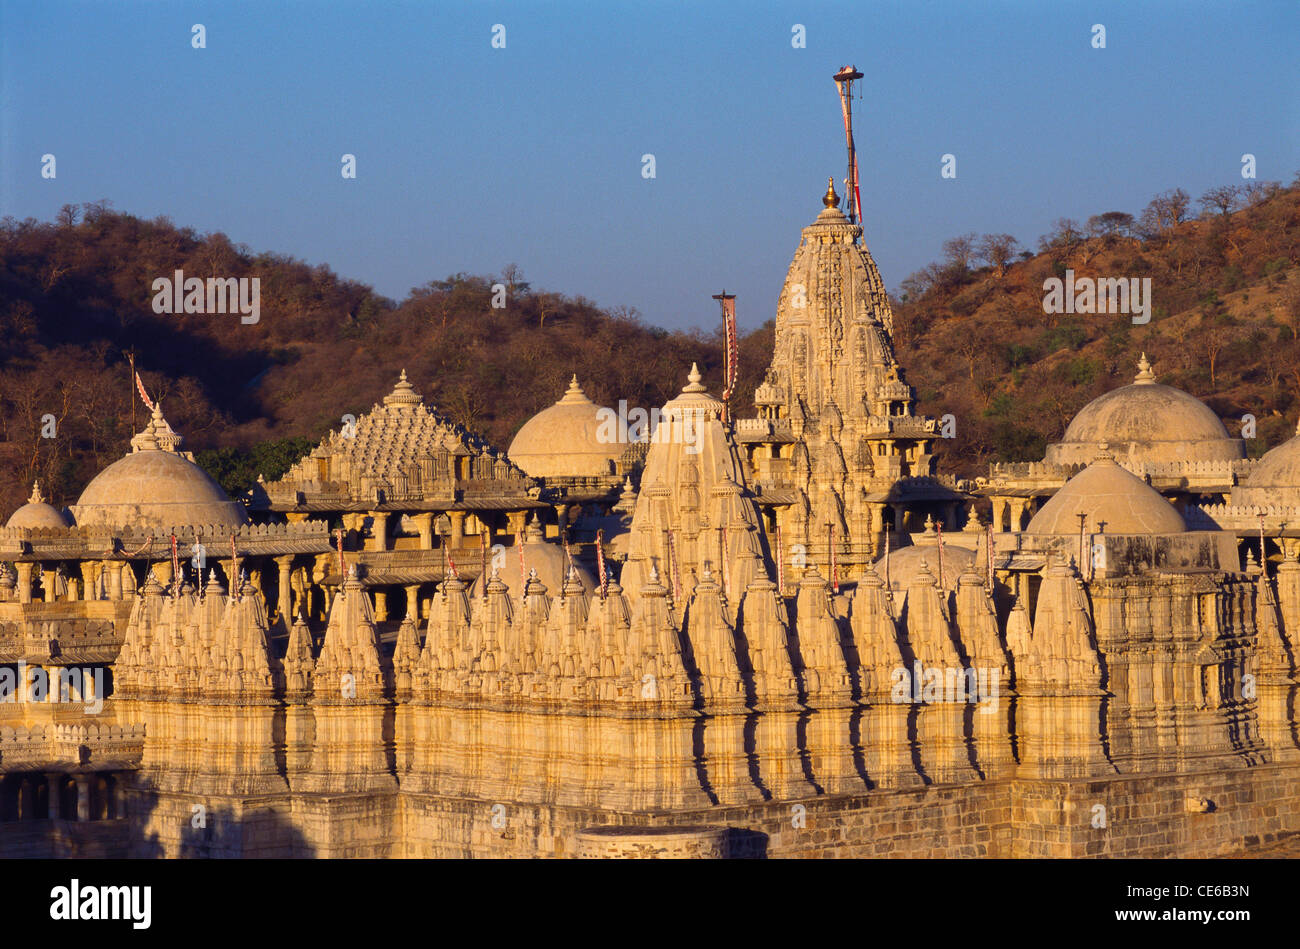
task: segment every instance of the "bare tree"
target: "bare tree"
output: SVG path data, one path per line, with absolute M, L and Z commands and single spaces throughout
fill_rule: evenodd
M 963 269 L 968 269 L 971 262 L 975 255 L 976 234 L 972 233 L 951 238 L 943 243 L 942 248 L 945 260 L 949 265 Z
M 1247 206 L 1253 207 L 1279 194 L 1282 189 L 1281 183 L 1276 181 L 1254 181 L 1240 187 L 1241 198 Z
M 1148 204 L 1140 216 L 1140 226 L 1148 236 L 1163 235 L 1176 225 L 1185 221 L 1191 197 L 1181 188 L 1174 188 L 1157 194 Z
M 1230 185 L 1212 188 L 1206 191 L 1197 202 L 1207 214 L 1211 209 L 1218 210 L 1221 215 L 1226 217 L 1239 206 L 1241 195 L 1241 189 L 1237 186 Z
M 1073 251 L 1084 237 L 1082 230 L 1078 222 L 1073 219 L 1062 217 L 1053 222 L 1053 230 L 1039 239 L 1039 246 L 1042 251 L 1060 250 L 1067 254 Z
M 1123 236 L 1131 231 L 1134 220 L 1131 214 L 1117 211 L 1112 211 L 1090 217 L 1087 223 L 1088 232 L 1093 235 L 1106 237 L 1117 236 Z
M 978 245 L 978 253 L 981 258 L 986 260 L 996 268 L 998 278 L 1004 276 L 1007 265 L 1014 256 L 1019 245 L 1015 237 L 1009 234 L 987 234 L 980 238 Z

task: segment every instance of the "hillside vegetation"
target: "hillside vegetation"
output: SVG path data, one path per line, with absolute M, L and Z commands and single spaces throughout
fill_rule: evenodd
M 582 297 L 533 289 L 513 265 L 494 276 L 457 274 L 416 287 L 400 303 L 377 294 L 368 286 L 284 255 L 253 252 L 220 233 L 201 235 L 164 219 L 142 220 L 99 203 L 65 207 L 54 222 L 0 220 L 0 513 L 16 508 L 39 476 L 56 504 L 73 503 L 89 478 L 128 449 L 134 395 L 127 359 L 132 351 L 144 383 L 202 463 L 232 492 L 245 489 L 259 473 L 275 478 L 347 413 L 361 414 L 388 393 L 402 368 L 428 401 L 504 448 L 527 417 L 559 398 L 574 372 L 597 403 L 656 407 L 678 392 L 688 363 L 698 361 L 713 392 L 720 390 L 721 339 L 718 331 L 670 332 L 645 324 L 634 310 L 604 311 Z M 1034 460 L 1088 399 L 1131 380 L 1140 351 L 1147 351 L 1161 380 L 1203 397 L 1238 432 L 1243 413 L 1259 419 L 1255 455 L 1291 434 L 1300 399 L 1300 188 L 1263 184 L 1247 189 L 1213 189 L 1197 203 L 1176 189 L 1159 196 L 1138 216 L 1108 211 L 1082 224 L 1062 219 L 1031 253 L 1009 235 L 961 236 L 944 243 L 944 259 L 903 281 L 895 306 L 896 346 L 925 413 L 957 417 L 957 437 L 938 446 L 944 469 L 966 477 L 985 473 L 990 460 Z M 1045 314 L 1043 282 L 1070 269 L 1078 276 L 1150 277 L 1154 302 L 1151 323 L 1136 327 L 1126 315 Z M 237 315 L 154 314 L 152 281 L 178 270 L 188 277 L 261 277 L 261 319 L 245 326 Z M 771 357 L 771 320 L 742 337 L 736 413 L 750 414 L 752 393 Z M 506 286 L 505 308 L 491 306 L 496 283 Z M 749 313 L 769 313 L 770 306 L 751 300 Z M 145 420 L 136 400 L 135 429 Z
M 1178 188 L 1157 196 L 1140 215 L 1107 211 L 1081 223 L 1062 218 L 1038 243 L 1038 252 L 1021 251 L 1011 235 L 959 236 L 944 243 L 944 259 L 903 280 L 895 309 L 895 343 L 924 413 L 956 416 L 957 438 L 940 442 L 937 452 L 945 469 L 962 476 L 985 475 L 992 460 L 1038 460 L 1083 405 L 1103 392 L 1132 382 L 1143 350 L 1154 364 L 1158 380 L 1201 397 L 1237 436 L 1247 413 L 1258 419 L 1256 437 L 1246 444 L 1255 457 L 1294 433 L 1300 399 L 1300 188 L 1263 183 L 1249 188 L 1214 188 L 1195 203 Z M 1079 277 L 1150 277 L 1153 303 L 1149 323 L 1136 325 L 1124 314 L 1046 314 L 1044 282 L 1069 270 Z

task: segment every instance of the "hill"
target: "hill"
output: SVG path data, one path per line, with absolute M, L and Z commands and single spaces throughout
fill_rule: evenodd
M 680 390 L 683 367 L 697 360 L 714 391 L 720 390 L 721 335 L 715 331 L 670 332 L 645 324 L 634 310 L 604 311 L 583 298 L 533 289 L 513 265 L 496 276 L 457 274 L 416 287 L 400 303 L 377 294 L 371 287 L 283 255 L 254 252 L 219 233 L 201 235 L 162 218 L 146 221 L 99 203 L 65 207 L 54 222 L 0 220 L 0 512 L 19 505 L 38 476 L 56 503 L 72 503 L 91 476 L 126 451 L 135 399 L 127 355 L 133 352 L 142 378 L 204 465 L 233 493 L 246 489 L 259 472 L 273 479 L 348 413 L 361 414 L 386 393 L 403 367 L 427 400 L 504 448 L 526 419 L 558 398 L 575 372 L 596 402 L 657 407 Z M 1247 412 L 1259 420 L 1250 451 L 1256 456 L 1293 433 L 1300 395 L 1300 188 L 1263 183 L 1249 188 L 1211 188 L 1193 217 L 1190 197 L 1177 188 L 1159 195 L 1138 215 L 1106 211 L 1081 224 L 1062 218 L 1031 253 L 1009 235 L 962 235 L 944 243 L 944 259 L 903 280 L 894 303 L 896 348 L 924 413 L 957 418 L 956 437 L 939 442 L 942 469 L 967 478 L 984 474 L 991 460 L 1036 460 L 1086 401 L 1132 379 L 1140 352 L 1148 353 L 1161 380 L 1202 397 L 1237 433 Z M 234 314 L 155 314 L 153 280 L 179 270 L 187 277 L 260 277 L 260 320 L 247 326 Z M 1082 277 L 1150 278 L 1153 303 L 1150 322 L 1139 326 L 1124 314 L 1055 314 L 1044 312 L 1044 281 L 1067 273 Z M 772 353 L 771 320 L 740 339 L 741 363 L 735 410 L 744 416 Z M 505 285 L 505 306 L 493 307 L 493 285 Z
M 219 233 L 201 235 L 161 218 L 149 222 L 98 204 L 64 208 L 55 222 L 0 221 L 0 499 L 0 511 L 11 510 L 26 498 L 33 477 L 41 477 L 57 503 L 72 503 L 88 479 L 128 449 L 133 397 L 128 354 L 132 352 L 149 393 L 162 398 L 169 420 L 229 490 L 243 490 L 259 472 L 274 477 L 348 413 L 361 414 L 389 391 L 403 367 L 427 400 L 503 448 L 528 417 L 558 399 L 576 372 L 592 398 L 604 404 L 663 405 L 683 384 L 683 367 L 695 359 L 717 387 L 722 354 L 720 332 L 669 332 L 646 325 L 634 311 L 606 312 L 581 297 L 533 290 L 513 265 L 498 277 L 458 274 L 417 287 L 399 303 L 376 294 L 371 287 L 282 255 L 252 252 Z M 178 270 L 188 277 L 260 277 L 260 320 L 246 326 L 233 314 L 155 314 L 152 281 Z M 740 393 L 752 393 L 770 356 L 771 329 L 747 337 Z M 505 307 L 492 307 L 495 283 L 506 285 Z M 144 423 L 137 406 L 135 428 Z
M 1200 199 L 1201 216 L 1192 218 L 1190 197 L 1177 188 L 1157 196 L 1138 216 L 1116 211 L 1099 214 L 1083 225 L 1063 218 L 1039 242 L 1039 252 L 1021 251 L 1011 235 L 964 235 L 945 242 L 943 259 L 904 280 L 895 302 L 895 338 L 898 354 L 918 392 L 920 412 L 956 416 L 956 438 L 940 442 L 936 452 L 944 469 L 966 478 L 986 474 L 989 461 L 1041 460 L 1046 443 L 1058 439 L 1077 410 L 1102 392 L 1132 382 L 1142 351 L 1153 361 L 1159 381 L 1200 396 L 1237 436 L 1247 413 L 1258 419 L 1256 437 L 1246 442 L 1254 457 L 1293 434 L 1300 401 L 1300 192 L 1300 178 L 1289 189 L 1265 182 L 1250 188 L 1213 188 Z M 1152 304 L 1149 323 L 1136 325 L 1124 314 L 1061 314 L 1044 312 L 1044 282 L 1069 271 L 1077 278 L 1150 278 Z

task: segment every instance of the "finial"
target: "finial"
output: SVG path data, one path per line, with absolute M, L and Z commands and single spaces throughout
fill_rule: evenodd
M 400 371 L 399 382 L 407 382 L 407 376 L 404 368 Z
M 1152 370 L 1152 365 L 1147 358 L 1145 352 L 1143 352 L 1138 363 L 1138 367 L 1139 371 L 1135 378 L 1135 384 L 1150 384 L 1155 382 L 1155 375 Z
M 559 402 L 566 403 L 585 403 L 589 402 L 584 390 L 579 383 L 577 375 L 574 374 L 565 393 Z
M 693 362 L 692 367 L 688 375 L 688 384 L 683 388 L 682 392 L 691 393 L 703 392 L 707 390 L 701 383 L 701 373 L 699 372 L 697 363 Z
M 1105 462 L 1114 462 L 1114 456 L 1110 449 L 1108 442 L 1102 442 L 1099 446 L 1099 450 L 1094 461 Z
M 828 186 L 827 191 L 823 198 L 823 203 L 826 208 L 838 208 L 840 201 L 839 195 L 835 192 L 833 177 L 828 177 Z
M 33 483 L 32 492 L 27 502 L 34 504 L 43 503 L 45 499 L 42 494 L 40 488 L 40 482 L 37 478 Z

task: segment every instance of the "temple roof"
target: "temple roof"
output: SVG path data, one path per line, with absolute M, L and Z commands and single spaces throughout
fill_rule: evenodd
M 355 502 L 374 503 L 379 493 L 389 500 L 426 501 L 436 497 L 450 504 L 468 481 L 481 488 L 492 482 L 500 485 L 487 493 L 499 498 L 526 498 L 528 487 L 527 475 L 478 435 L 429 408 L 407 379 L 404 369 L 393 390 L 367 413 L 335 430 L 277 481 L 260 486 L 266 495 L 259 503 L 276 507 L 327 506 L 344 510 Z
M 210 525 L 223 528 L 237 528 L 249 522 L 244 507 L 229 498 L 221 487 L 186 454 L 177 450 L 182 440 L 167 423 L 158 404 L 145 428 L 131 439 L 132 451 L 100 472 L 85 488 L 78 501 L 69 509 L 78 527 L 92 526 L 118 529 L 137 528 L 165 530 L 188 525 Z
M 601 408 L 587 397 L 575 375 L 565 393 L 557 402 L 534 415 L 522 426 L 510 444 L 507 454 L 512 461 L 533 477 L 547 478 L 604 476 L 612 474 L 628 445 L 619 439 L 617 426 L 604 421 L 605 415 L 612 415 L 611 410 Z
M 1127 462 L 1232 461 L 1246 457 L 1242 441 L 1231 437 L 1216 414 L 1197 398 L 1182 390 L 1157 383 L 1151 365 L 1143 353 L 1134 383 L 1103 394 L 1084 406 L 1070 423 L 1061 441 L 1048 447 L 1045 461 L 1058 464 L 1087 463 L 1104 446 Z
M 1123 535 L 1183 533 L 1186 529 L 1184 521 L 1168 500 L 1140 479 L 1120 466 L 1104 452 L 1097 460 L 1071 479 L 1034 515 L 1025 531 L 1032 534 L 1077 534 L 1081 531 L 1080 516 L 1085 515 L 1085 529 L 1089 532 Z

